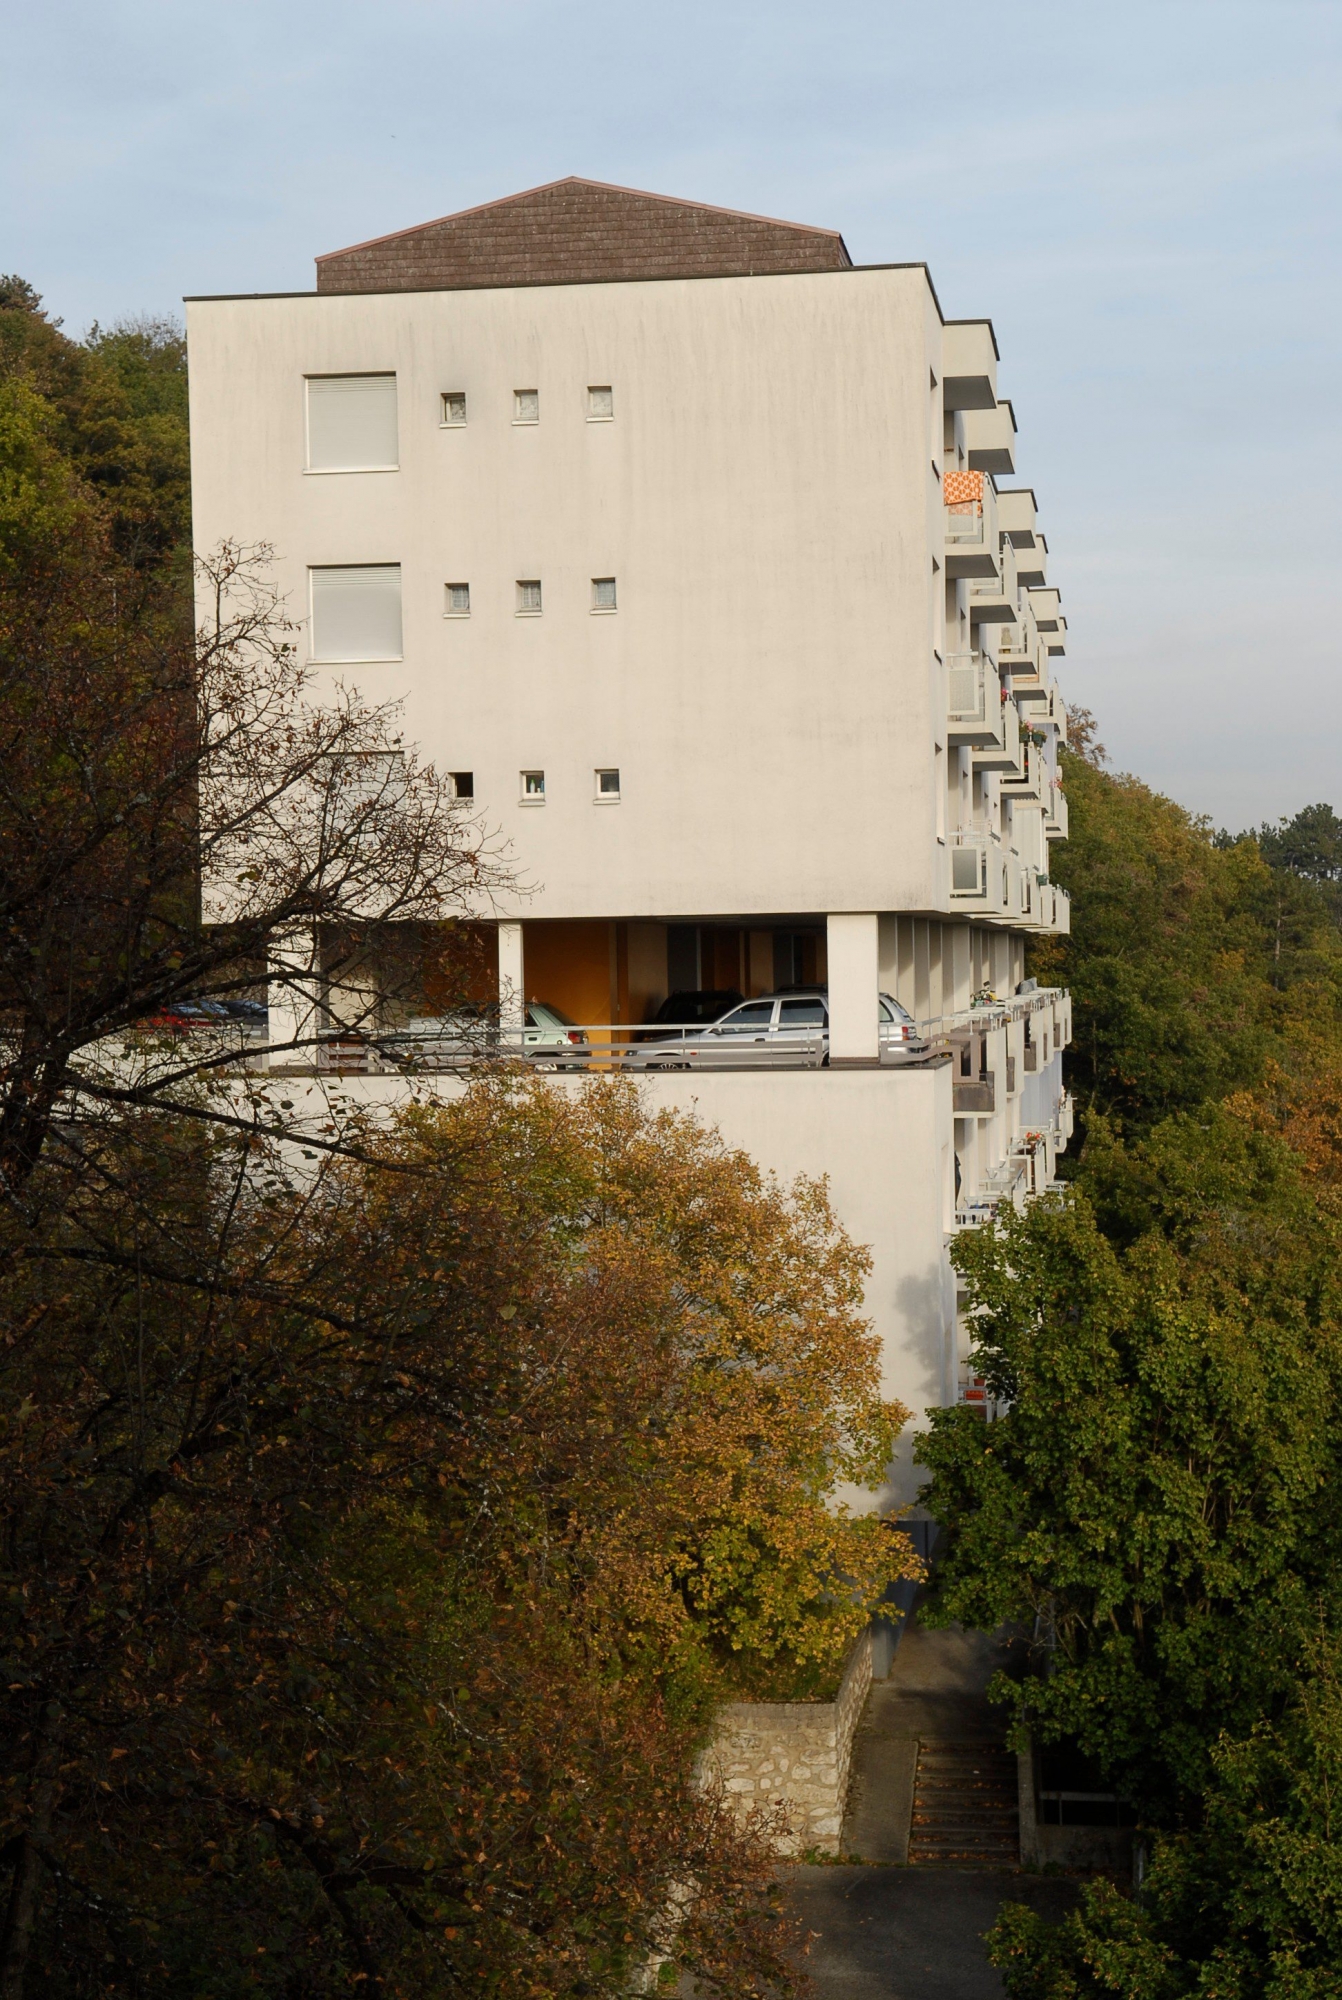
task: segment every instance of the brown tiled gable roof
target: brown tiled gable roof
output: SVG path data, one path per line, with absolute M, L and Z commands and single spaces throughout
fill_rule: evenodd
M 850 267 L 851 261 L 840 233 L 572 177 L 317 258 L 317 291 L 339 293 L 450 289 L 828 270 Z

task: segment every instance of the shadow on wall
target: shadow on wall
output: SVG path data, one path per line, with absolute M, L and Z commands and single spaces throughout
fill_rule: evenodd
M 892 1616 L 888 1618 L 878 1615 L 872 1623 L 872 1671 L 874 1679 L 882 1680 L 888 1677 L 910 1615 L 926 1588 L 925 1584 L 912 1579 L 900 1579 L 887 1587 L 884 1600 L 891 1606 Z M 940 1523 L 923 1515 L 903 1519 L 900 1524 L 929 1573 L 933 1567 L 936 1549 L 942 1533 Z

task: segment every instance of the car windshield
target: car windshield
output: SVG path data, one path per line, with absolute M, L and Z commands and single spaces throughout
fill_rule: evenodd
M 770 1023 L 773 1011 L 773 1001 L 747 1002 L 726 1015 L 711 1031 L 714 1035 L 754 1032 L 767 1028 Z

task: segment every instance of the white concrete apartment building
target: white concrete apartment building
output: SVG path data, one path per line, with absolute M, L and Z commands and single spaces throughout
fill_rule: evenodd
M 748 998 L 806 982 L 828 987 L 828 1063 L 651 1074 L 642 1083 L 654 1101 L 687 1104 L 781 1175 L 827 1174 L 841 1220 L 874 1254 L 868 1305 L 885 1347 L 887 1389 L 918 1411 L 969 1392 L 948 1249 L 954 1231 L 1047 1184 L 1070 1125 L 1060 1066 L 1070 1022 L 1065 993 L 1021 992 L 1027 935 L 1067 928 L 1067 898 L 1049 882 L 1049 844 L 1067 832 L 1056 754 L 1067 720 L 1051 674 L 1066 631 L 1031 491 L 1013 486 L 1016 427 L 988 320 L 945 322 L 925 265 L 853 266 L 838 234 L 571 179 L 320 259 L 315 292 L 188 300 L 195 541 L 267 542 L 313 662 L 405 707 L 406 731 L 509 842 L 525 894 L 498 916 L 501 989 L 554 1005 L 619 1045 L 671 990 L 732 987 Z M 936 1053 L 917 1063 L 890 1060 L 877 1029 L 880 991 L 926 1022 Z M 893 1497 L 913 1491 L 907 1464 L 891 1475 Z M 395 1078 L 368 1077 L 369 1093 L 394 1097 Z

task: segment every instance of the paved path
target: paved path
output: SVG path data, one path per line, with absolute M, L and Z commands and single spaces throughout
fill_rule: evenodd
M 1003 2000 L 1001 1977 L 988 1963 L 981 1942 L 1004 1900 L 1024 1901 L 1052 1918 L 1064 1913 L 1075 1894 L 1075 1884 L 1030 1875 L 921 1867 L 839 1865 L 797 1868 L 789 1873 L 788 1905 L 813 1936 L 805 1963 L 818 2000 Z

